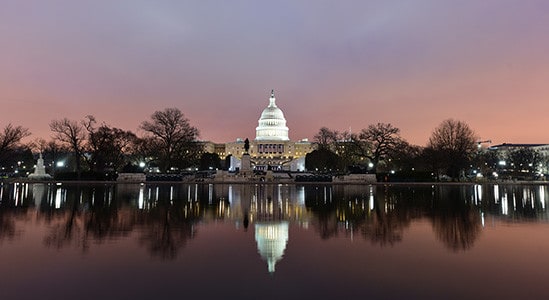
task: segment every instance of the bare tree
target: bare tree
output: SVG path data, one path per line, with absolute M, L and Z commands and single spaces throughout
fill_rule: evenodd
M 76 163 L 76 170 L 78 175 L 78 179 L 80 179 L 82 170 L 81 165 L 81 160 L 83 155 L 86 138 L 86 134 L 84 126 L 80 123 L 76 121 L 65 118 L 60 120 L 53 120 L 50 124 L 50 130 L 54 133 L 54 137 L 59 141 L 67 145 L 73 153 Z
M 10 123 L 8 123 L 0 133 L 0 165 L 8 155 L 18 147 L 19 147 L 22 139 L 30 135 L 28 129 L 21 126 L 15 126 Z
M 426 170 L 422 157 L 423 147 L 418 146 L 410 144 L 403 140 L 400 144 L 396 145 L 396 146 L 391 152 L 391 158 L 390 162 L 387 162 L 387 166 L 394 170 L 407 171 L 407 172 L 413 169 L 416 170 Z
M 11 150 L 20 145 L 21 140 L 26 137 L 31 135 L 27 128 L 23 128 L 22 126 L 15 126 L 10 123 L 4 127 L 3 132 L 0 132 L 0 153 Z
M 368 159 L 373 165 L 372 170 L 375 173 L 379 164 L 389 158 L 392 152 L 402 145 L 404 141 L 400 136 L 400 129 L 388 123 L 378 123 L 374 125 L 369 125 L 367 129 L 362 129 L 358 135 L 354 134 L 351 138 L 350 144 L 352 147 L 351 151 L 360 157 Z
M 314 137 L 314 139 L 318 146 L 318 149 L 327 149 L 332 150 L 332 148 L 335 144 L 339 138 L 339 132 L 335 130 L 332 130 L 326 127 L 322 127 L 319 131 Z
M 94 116 L 88 115 L 82 123 L 87 132 L 87 150 L 90 154 L 88 159 L 86 160 L 90 169 L 95 171 L 118 170 L 124 163 L 130 147 L 134 142 L 136 138 L 135 134 L 130 131 L 126 131 L 118 128 L 112 127 L 104 123 L 98 127 L 95 127 L 96 121 Z
M 163 111 L 157 111 L 152 114 L 150 121 L 144 121 L 140 127 L 148 133 L 148 137 L 151 141 L 150 145 L 154 146 L 153 152 L 157 158 L 160 169 L 165 172 L 171 167 L 176 167 L 181 168 L 189 165 L 192 160 L 197 158 L 198 146 L 196 140 L 199 134 L 198 129 L 190 125 L 189 120 L 185 118 L 182 112 L 176 108 L 168 108 Z
M 94 133 L 90 135 L 90 145 L 94 145 L 91 152 L 94 163 L 96 169 L 100 170 L 109 169 L 117 170 L 124 165 L 130 146 L 136 138 L 135 134 L 130 131 L 126 131 L 118 128 L 110 127 L 106 125 L 101 125 Z
M 43 153 L 46 148 L 48 143 L 45 139 L 41 138 L 36 138 L 38 139 L 35 139 L 31 142 L 28 145 L 30 149 L 34 152 L 36 152 Z
M 458 178 L 463 171 L 467 166 L 477 150 L 476 135 L 472 129 L 464 122 L 451 119 L 447 119 L 442 122 L 433 132 L 429 140 L 427 152 L 432 153 L 434 159 L 440 162 L 441 166 L 446 169 L 449 175 L 454 178 Z

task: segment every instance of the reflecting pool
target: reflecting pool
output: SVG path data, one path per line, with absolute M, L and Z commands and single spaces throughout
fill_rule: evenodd
M 465 299 L 476 298 L 549 298 L 549 214 L 546 206 L 549 198 L 547 185 L 318 185 L 106 184 L 96 185 L 3 183 L 0 188 L 0 299 L 161 299 L 166 297 L 217 299 L 233 298 L 258 299 L 423 298 Z

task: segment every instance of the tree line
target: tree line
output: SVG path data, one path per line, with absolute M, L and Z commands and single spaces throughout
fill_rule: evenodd
M 210 166 L 220 167 L 220 160 L 216 153 L 204 153 L 203 145 L 198 141 L 199 132 L 177 107 L 155 112 L 138 126 L 143 133 L 139 136 L 133 132 L 98 122 L 94 116 L 89 115 L 80 120 L 64 118 L 51 121 L 49 125 L 52 135 L 50 140 L 38 139 L 23 145 L 22 140 L 31 135 L 27 128 L 8 123 L 0 133 L 0 173 L 6 174 L 21 171 L 31 172 L 35 159 L 34 153 L 40 152 L 49 163 L 50 173 L 73 171 L 72 176 L 81 179 L 83 172 L 101 174 L 155 170 L 161 173 L 178 173 L 187 168 L 206 169 Z M 320 128 L 314 139 L 317 148 L 306 156 L 306 170 L 333 174 L 356 173 L 373 173 L 388 179 L 403 178 L 407 180 L 436 180 L 443 179 L 460 180 L 476 174 L 492 175 L 498 172 L 513 176 L 534 176 L 548 161 L 538 152 L 528 148 L 522 148 L 506 154 L 480 150 L 479 138 L 467 123 L 458 120 L 448 119 L 440 123 L 433 131 L 426 146 L 411 145 L 400 134 L 400 129 L 388 123 L 372 124 L 356 133 L 342 132 L 325 127 Z M 506 162 L 505 166 L 500 165 L 502 161 Z
M 537 151 L 530 148 L 521 148 L 505 153 L 491 151 L 481 148 L 481 142 L 472 128 L 465 122 L 453 119 L 448 119 L 441 122 L 433 131 L 425 147 L 409 144 L 400 134 L 400 129 L 388 123 L 382 123 L 372 124 L 356 133 L 340 132 L 323 126 L 313 138 L 318 146 L 316 150 L 308 154 L 306 158 L 306 169 L 334 173 L 340 172 L 371 173 L 386 176 L 380 180 L 406 180 L 421 181 L 444 180 L 462 180 L 475 177 L 490 177 L 495 178 L 499 176 L 514 177 L 521 177 L 529 179 L 539 175 L 547 164 L 547 158 Z
M 52 120 L 49 125 L 52 135 L 50 140 L 38 139 L 23 145 L 22 140 L 30 135 L 29 129 L 20 126 L 6 125 L 0 135 L 0 165 L 3 173 L 16 172 L 21 171 L 21 164 L 25 167 L 34 163 L 33 152 L 41 152 L 52 171 L 69 170 L 73 171 L 75 176 L 80 179 L 83 172 L 102 173 L 125 171 L 141 171 L 145 168 L 158 170 L 163 173 L 180 170 L 195 165 L 198 156 L 202 149 L 198 142 L 199 130 L 193 126 L 180 110 L 176 108 L 167 108 L 161 111 L 154 112 L 148 120 L 142 122 L 139 128 L 144 131 L 140 137 L 131 131 L 122 129 L 104 123 L 99 123 L 94 116 L 89 115 L 81 120 L 73 120 L 66 118 Z

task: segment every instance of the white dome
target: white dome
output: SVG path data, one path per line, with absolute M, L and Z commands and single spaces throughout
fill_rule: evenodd
M 289 141 L 288 133 L 289 129 L 286 125 L 286 120 L 283 113 L 281 109 L 277 107 L 275 102 L 274 91 L 271 92 L 270 102 L 268 107 L 264 109 L 258 122 L 258 126 L 256 129 L 256 141 Z

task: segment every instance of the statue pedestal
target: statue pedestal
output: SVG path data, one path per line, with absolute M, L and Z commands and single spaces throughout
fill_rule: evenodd
M 253 175 L 253 172 L 251 164 L 251 159 L 249 154 L 248 153 L 244 153 L 241 159 L 241 162 L 240 175 L 246 176 L 250 176 Z

